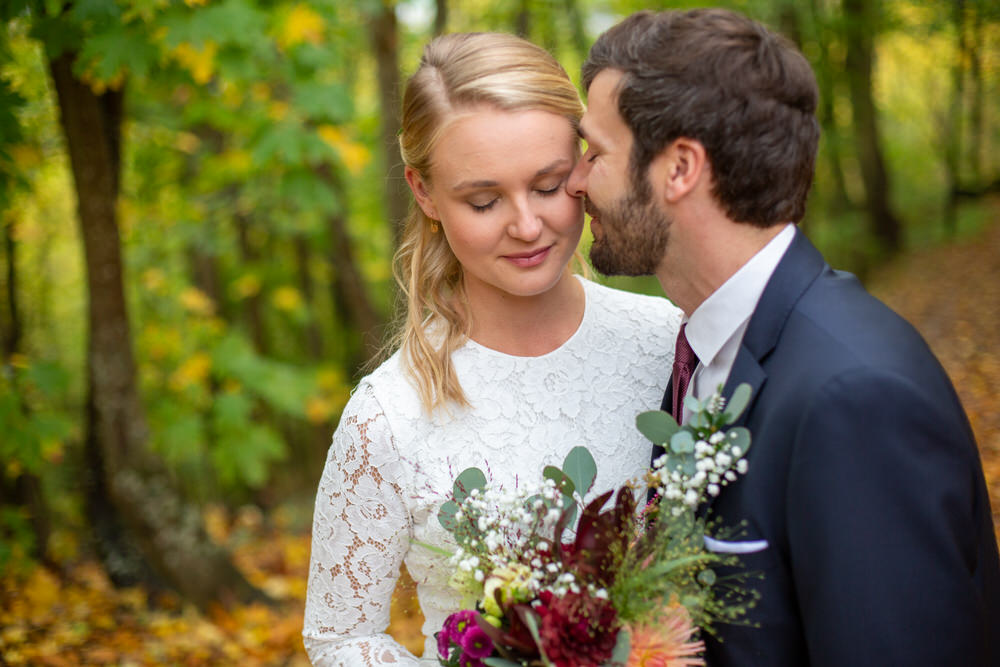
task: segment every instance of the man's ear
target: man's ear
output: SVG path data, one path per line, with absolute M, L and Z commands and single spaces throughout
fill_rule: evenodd
M 422 178 L 416 170 L 409 166 L 404 167 L 404 175 L 418 205 L 427 217 L 433 220 L 440 220 L 440 217 Z
M 681 136 L 668 146 L 651 162 L 651 176 L 661 184 L 664 199 L 670 203 L 675 203 L 692 191 L 702 179 L 710 177 L 710 170 L 705 149 L 701 142 Z

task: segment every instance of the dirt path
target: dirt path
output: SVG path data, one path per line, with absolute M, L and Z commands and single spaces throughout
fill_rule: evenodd
M 910 253 L 872 275 L 868 285 L 871 291 L 911 322 L 924 336 L 950 375 L 969 417 L 977 438 L 990 491 L 995 527 L 1000 537 L 1000 202 L 996 202 L 994 221 L 976 237 L 949 245 Z

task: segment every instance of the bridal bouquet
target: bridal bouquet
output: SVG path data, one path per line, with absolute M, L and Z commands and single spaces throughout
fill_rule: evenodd
M 672 666 L 701 665 L 698 629 L 711 631 L 714 622 L 739 620 L 750 601 L 733 580 L 715 575 L 715 567 L 738 564 L 734 556 L 710 552 L 705 545 L 705 533 L 714 528 L 696 513 L 698 504 L 746 471 L 750 434 L 744 427 L 729 428 L 749 402 L 750 386 L 740 385 L 727 404 L 718 394 L 703 403 L 689 397 L 685 403 L 694 415 L 681 427 L 664 411 L 645 412 L 637 416 L 637 428 L 664 451 L 643 479 L 600 493 L 584 506 L 583 499 L 592 486 L 597 472 L 593 456 L 583 447 L 574 448 L 560 467 L 546 466 L 541 483 L 507 490 L 489 484 L 480 469 L 470 467 L 456 477 L 452 498 L 441 507 L 438 519 L 458 544 L 449 561 L 455 566 L 451 584 L 464 594 L 464 609 L 449 616 L 437 636 L 440 664 L 449 667 L 505 667 Z M 639 512 L 636 498 L 646 485 L 659 496 Z

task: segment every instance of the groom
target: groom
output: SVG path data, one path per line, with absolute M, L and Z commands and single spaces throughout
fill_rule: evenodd
M 710 509 L 727 526 L 746 526 L 741 539 L 767 548 L 742 556 L 744 569 L 764 575 L 750 581 L 762 596 L 745 624 L 724 626 L 706 643 L 709 665 L 778 667 L 863 665 L 1000 666 L 1000 569 L 988 498 L 974 437 L 948 377 L 922 339 L 907 323 L 867 293 L 852 275 L 833 271 L 794 224 L 803 218 L 819 137 L 816 82 L 807 61 L 789 42 L 739 14 L 717 10 L 635 14 L 599 37 L 582 69 L 589 105 L 579 130 L 589 147 L 567 183 L 570 193 L 586 197 L 594 238 L 590 259 L 603 274 L 656 274 L 666 294 L 686 313 L 664 409 L 683 410 L 682 395 L 708 396 L 721 384 L 727 397 L 739 383 L 750 382 L 755 392 L 743 420 L 753 435 L 749 473 L 722 491 Z

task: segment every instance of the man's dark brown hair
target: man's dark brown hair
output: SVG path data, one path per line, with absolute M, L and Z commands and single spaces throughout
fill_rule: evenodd
M 586 89 L 601 70 L 612 69 L 624 72 L 618 88 L 618 110 L 635 137 L 630 163 L 637 188 L 648 193 L 647 168 L 656 155 L 680 136 L 698 141 L 705 147 L 714 177 L 713 193 L 731 219 L 763 226 L 802 219 L 813 174 L 820 129 L 815 117 L 818 95 L 814 74 L 805 58 L 790 41 L 742 15 L 727 10 L 705 9 L 701 10 L 635 13 L 603 34 L 593 46 L 583 67 L 583 83 Z

